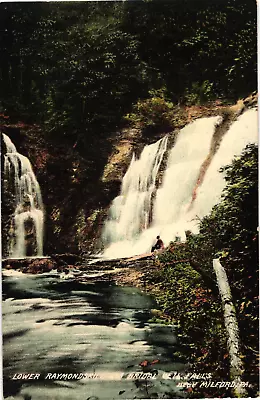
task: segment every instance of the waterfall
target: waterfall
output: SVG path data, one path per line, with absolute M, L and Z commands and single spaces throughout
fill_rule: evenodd
M 156 190 L 156 181 L 162 160 L 167 148 L 167 135 L 164 138 L 149 146 L 145 146 L 141 154 L 140 159 L 137 159 L 134 153 L 129 167 L 123 179 L 121 191 L 120 195 L 114 199 L 109 211 L 108 221 L 106 222 L 102 237 L 105 244 L 109 244 L 120 243 L 121 247 L 130 243 L 139 237 L 140 233 L 148 228 L 151 222 L 153 200 Z
M 231 163 L 235 156 L 239 156 L 248 143 L 257 143 L 258 139 L 258 114 L 256 109 L 249 109 L 240 116 L 238 118 L 230 127 L 228 131 L 223 138 L 219 148 L 212 161 L 207 172 L 204 180 L 197 192 L 197 197 L 189 215 L 194 217 L 197 216 L 201 218 L 209 213 L 214 205 L 220 201 L 223 188 L 224 190 L 225 184 L 224 173 L 219 173 L 220 168 Z
M 163 174 L 162 185 L 157 189 L 155 184 L 162 157 L 166 150 L 167 143 L 165 139 L 145 147 L 139 161 L 134 156 L 123 180 L 121 193 L 113 202 L 109 212 L 109 217 L 105 224 L 103 236 L 105 246 L 104 257 L 119 257 L 145 253 L 150 250 L 152 244 L 157 235 L 161 236 L 166 245 L 178 236 L 185 241 L 185 230 L 198 231 L 198 219 L 208 214 L 214 205 L 220 201 L 222 191 L 225 185 L 224 174 L 218 171 L 221 167 L 231 163 L 235 156 L 239 156 L 246 145 L 257 142 L 257 113 L 256 109 L 250 109 L 240 116 L 230 127 L 224 136 L 214 156 L 211 153 L 215 130 L 222 122 L 222 117 L 218 116 L 198 119 L 184 127 L 179 133 L 175 145 L 170 151 L 166 168 Z M 196 191 L 196 198 L 194 198 L 194 189 L 197 185 L 201 169 L 210 155 L 212 159 L 203 179 Z M 151 182 L 151 192 L 149 186 L 148 182 Z
M 175 145 L 171 150 L 162 185 L 157 192 L 154 216 L 154 225 L 167 243 L 172 240 L 177 236 L 184 238 L 184 232 L 193 222 L 185 219 L 192 197 L 192 193 L 198 177 L 201 165 L 209 153 L 212 139 L 215 129 L 222 121 L 222 117 L 218 117 L 200 118 L 189 124 L 180 131 Z
M 11 237 L 9 248 L 9 256 L 12 258 L 20 258 L 28 256 L 43 256 L 43 232 L 44 218 L 42 197 L 39 184 L 35 176 L 28 158 L 17 152 L 16 148 L 8 136 L 3 133 L 3 139 L 7 150 L 4 156 L 4 178 L 7 183 L 7 188 L 12 190 L 14 197 L 14 212 L 12 219 L 10 231 Z

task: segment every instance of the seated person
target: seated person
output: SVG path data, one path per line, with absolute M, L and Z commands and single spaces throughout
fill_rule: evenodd
M 157 240 L 154 246 L 152 246 L 151 251 L 152 252 L 154 252 L 156 250 L 164 249 L 164 244 L 160 237 L 161 236 L 157 236 L 156 238 Z

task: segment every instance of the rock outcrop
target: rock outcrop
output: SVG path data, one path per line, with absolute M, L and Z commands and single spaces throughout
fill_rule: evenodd
M 53 260 L 49 258 L 27 258 L 23 259 L 4 259 L 2 262 L 2 267 L 6 269 L 13 269 L 18 270 L 25 273 L 37 274 L 41 273 L 48 272 L 54 269 L 57 269 L 57 263 Z

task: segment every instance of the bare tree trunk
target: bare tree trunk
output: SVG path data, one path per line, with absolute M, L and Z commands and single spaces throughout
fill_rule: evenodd
M 231 292 L 227 276 L 225 270 L 218 259 L 213 259 L 213 267 L 216 274 L 217 280 L 218 285 L 222 303 L 222 307 L 224 312 L 224 321 L 227 334 L 227 343 L 229 355 L 230 363 L 230 376 L 232 380 L 236 383 L 234 390 L 234 395 L 237 397 L 247 397 L 247 393 L 245 389 L 241 385 L 241 377 L 244 371 L 243 364 L 240 356 L 239 349 L 239 333 L 235 309 L 234 305 L 233 305 Z

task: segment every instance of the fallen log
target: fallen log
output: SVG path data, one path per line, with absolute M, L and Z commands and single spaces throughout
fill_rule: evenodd
M 242 382 L 241 378 L 244 372 L 243 364 L 241 359 L 239 339 L 239 331 L 236 316 L 235 308 L 232 301 L 232 296 L 227 276 L 224 268 L 220 263 L 219 259 L 213 259 L 213 267 L 216 274 L 217 280 L 218 285 L 221 298 L 222 306 L 224 313 L 224 320 L 227 336 L 227 344 L 230 362 L 230 377 L 235 384 L 234 387 L 234 395 L 237 397 L 247 397 L 246 389 L 242 386 Z

